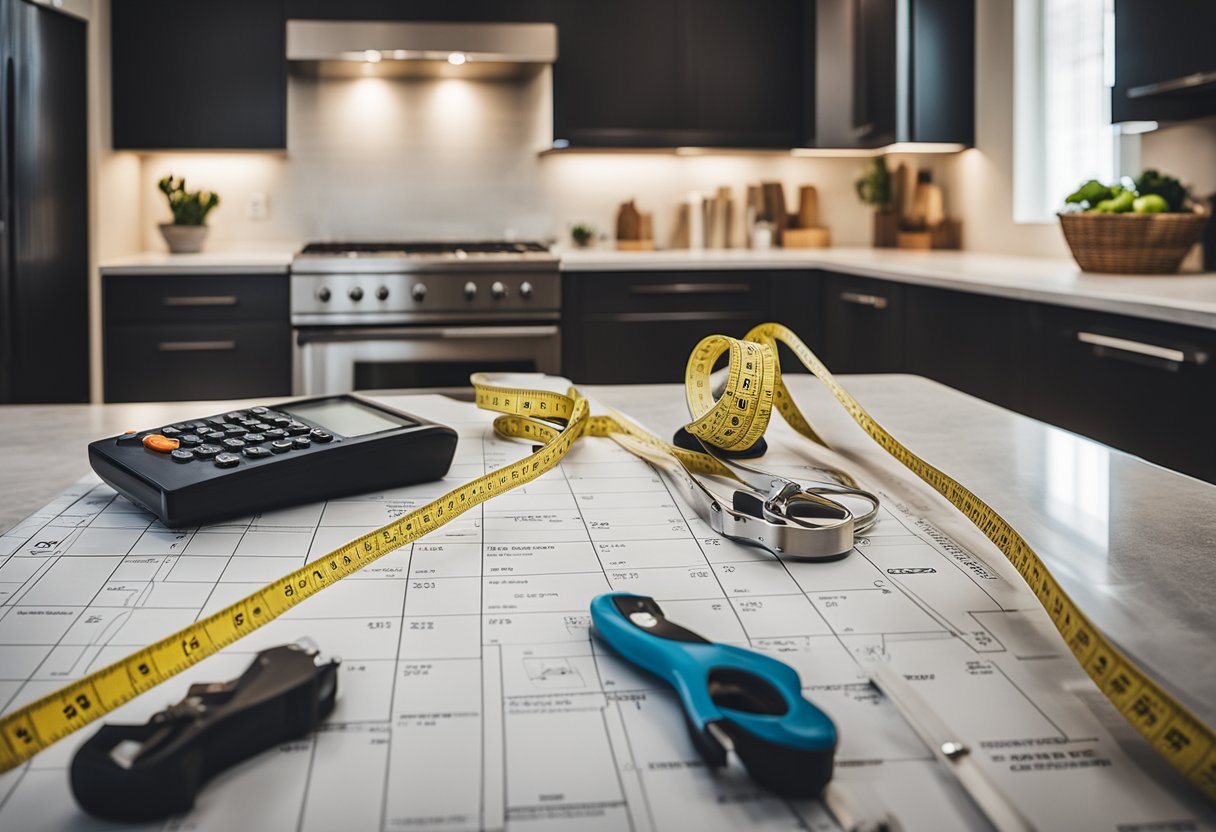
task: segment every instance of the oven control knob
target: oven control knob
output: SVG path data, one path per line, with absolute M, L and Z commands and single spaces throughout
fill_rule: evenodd
M 520 283 L 519 290 L 518 289 L 520 297 L 526 300 L 531 298 L 533 294 L 533 287 L 531 283 L 527 281 Z
M 360 301 L 364 295 L 362 288 L 358 286 L 350 288 L 348 295 L 352 301 Z
M 417 302 L 422 302 L 425 298 L 428 290 L 424 284 L 419 283 L 414 285 L 412 288 L 411 293 L 413 300 Z
M 381 286 L 376 291 L 376 298 L 381 301 L 386 300 L 389 296 L 389 291 L 387 287 Z
M 475 299 L 477 294 L 477 286 L 474 282 L 470 281 L 464 285 L 464 295 L 467 300 L 471 301 Z
M 323 302 L 329 301 L 331 297 L 331 292 L 329 288 L 322 286 L 317 290 L 316 295 L 317 299 Z
M 507 292 L 506 286 L 500 281 L 495 281 L 491 286 L 491 294 L 494 299 L 499 300 L 503 299 L 506 296 Z

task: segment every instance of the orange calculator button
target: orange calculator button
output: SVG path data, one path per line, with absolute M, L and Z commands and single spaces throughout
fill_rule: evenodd
M 159 434 L 151 434 L 143 437 L 143 443 L 145 447 L 158 452 L 169 453 L 179 448 L 179 440 L 169 438 Z

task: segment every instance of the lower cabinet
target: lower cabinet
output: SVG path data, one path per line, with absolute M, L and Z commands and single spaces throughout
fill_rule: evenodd
M 798 333 L 834 373 L 909 373 L 921 375 L 1006 408 L 1018 411 L 1179 471 L 1216 483 L 1216 435 L 1209 430 L 1216 417 L 1216 331 L 1103 313 L 833 273 L 789 270 L 764 272 L 569 273 L 564 277 L 563 364 L 567 375 L 579 383 L 680 383 L 689 351 L 702 336 L 717 332 L 740 336 L 755 324 L 770 320 L 784 323 Z M 782 372 L 802 371 L 791 355 L 782 352 Z
M 1216 481 L 1216 441 L 1210 429 L 1216 418 L 1216 332 L 1142 319 L 1067 308 L 1042 306 L 1035 308 L 1032 347 L 1035 353 L 1029 414 L 1168 467 L 1211 481 Z
M 291 393 L 291 340 L 287 275 L 213 276 L 169 276 L 103 277 L 104 329 L 104 393 L 106 402 L 173 401 L 284 396 Z
M 903 371 L 924 376 L 1011 410 L 1028 413 L 1027 385 L 1033 340 L 1030 336 L 1033 313 L 1032 305 L 1024 302 L 968 293 L 908 285 L 902 287 L 904 299 Z
M 771 317 L 772 285 L 769 273 L 737 272 L 668 272 L 568 273 L 563 276 L 563 373 L 580 384 L 598 384 L 683 382 L 686 360 L 693 347 L 706 335 L 718 333 L 740 336 Z
M 821 325 L 822 333 L 819 356 L 834 374 L 857 373 L 887 373 L 904 371 L 904 286 L 884 281 L 843 275 L 823 273 L 818 276 L 822 283 Z

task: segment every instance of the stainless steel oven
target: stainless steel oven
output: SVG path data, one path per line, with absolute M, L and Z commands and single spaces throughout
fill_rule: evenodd
M 557 324 L 489 326 L 313 327 L 296 329 L 296 393 L 303 395 L 335 394 L 358 389 L 465 387 L 472 371 L 560 372 L 560 332 Z
M 293 260 L 291 302 L 295 344 L 294 392 L 301 395 L 335 394 L 358 389 L 465 387 L 472 371 L 560 372 L 560 280 L 557 257 L 537 243 L 459 243 L 355 244 L 310 244 Z

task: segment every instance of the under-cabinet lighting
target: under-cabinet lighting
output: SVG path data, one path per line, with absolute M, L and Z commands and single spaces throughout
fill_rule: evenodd
M 876 148 L 793 148 L 790 152 L 791 156 L 800 157 L 829 158 L 844 157 L 854 158 L 859 157 L 870 157 L 881 155 L 882 149 Z
M 891 153 L 956 153 L 965 150 L 967 146 L 960 143 L 934 142 L 896 142 L 881 148 L 882 152 Z
M 364 60 L 369 63 L 379 63 L 382 58 L 380 51 L 368 49 L 364 53 Z
M 467 60 L 467 55 L 462 52 L 452 52 L 447 57 L 448 63 L 457 66 L 465 64 Z

